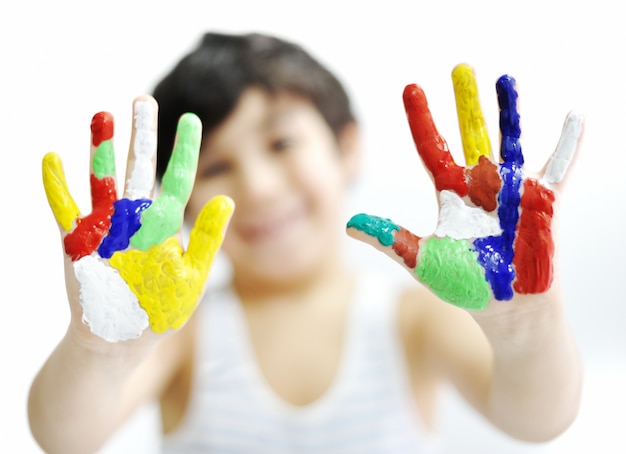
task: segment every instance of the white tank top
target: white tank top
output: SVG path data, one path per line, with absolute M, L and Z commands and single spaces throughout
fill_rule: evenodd
M 205 297 L 200 307 L 199 346 L 188 410 L 180 426 L 163 440 L 163 453 L 276 454 L 306 454 L 435 453 L 435 439 L 423 430 L 410 389 L 396 321 L 397 292 L 391 284 L 379 278 L 360 280 L 350 305 L 342 362 L 332 385 L 319 400 L 305 406 L 294 406 L 281 399 L 267 384 L 257 363 L 246 328 L 243 308 L 232 290 L 215 290 Z

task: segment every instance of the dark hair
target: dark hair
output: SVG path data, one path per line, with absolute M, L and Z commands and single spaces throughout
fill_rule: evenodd
M 232 35 L 216 33 L 205 33 L 198 46 L 180 60 L 174 68 L 156 85 L 153 94 L 159 105 L 158 145 L 157 158 L 157 179 L 161 179 L 168 163 L 174 142 L 178 119 L 186 112 L 193 112 L 202 120 L 204 135 L 223 121 L 233 109 L 245 89 L 255 85 L 272 93 L 287 91 L 301 95 L 312 101 L 336 136 L 343 127 L 355 120 L 346 91 L 336 77 L 299 45 L 274 37 L 256 33 L 240 35 Z

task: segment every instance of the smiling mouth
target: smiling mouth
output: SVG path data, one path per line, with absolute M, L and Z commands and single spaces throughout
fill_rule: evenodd
M 269 216 L 265 217 L 261 220 L 247 221 L 240 223 L 237 229 L 240 236 L 247 242 L 254 242 L 270 240 L 280 238 L 289 232 L 303 217 L 303 210 L 299 209 L 295 209 L 287 213 L 274 216 Z

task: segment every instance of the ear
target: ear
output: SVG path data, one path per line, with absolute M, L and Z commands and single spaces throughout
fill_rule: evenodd
M 360 170 L 361 164 L 361 153 L 360 132 L 356 123 L 354 122 L 350 122 L 342 128 L 338 135 L 337 140 L 340 156 L 344 170 L 345 178 L 347 183 L 351 183 L 356 177 Z

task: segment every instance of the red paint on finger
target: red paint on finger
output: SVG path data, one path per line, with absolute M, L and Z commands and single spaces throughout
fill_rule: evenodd
M 472 202 L 490 212 L 496 209 L 497 205 L 497 195 L 501 187 L 502 183 L 497 167 L 491 160 L 484 156 L 480 156 L 477 165 L 466 169 L 467 180 L 469 187 L 469 196 Z
M 100 180 L 91 174 L 91 189 L 93 204 L 93 208 L 92 213 L 77 220 L 76 228 L 64 238 L 64 244 L 65 250 L 69 257 L 74 261 L 91 254 L 95 251 L 109 231 L 114 210 L 113 202 L 117 200 L 115 186 L 115 180 L 111 177 L 106 177 Z
M 405 87 L 403 98 L 406 113 L 413 139 L 419 154 L 426 167 L 433 177 L 437 191 L 452 190 L 462 197 L 468 194 L 469 189 L 465 177 L 464 168 L 455 163 L 444 138 L 438 133 L 430 112 L 425 95 L 421 89 L 416 84 L 410 84 Z
M 114 123 L 113 116 L 107 112 L 99 112 L 93 116 L 91 124 L 92 144 L 94 147 L 98 147 L 102 142 L 113 138 L 114 130 Z
M 422 239 L 403 228 L 399 228 L 401 229 L 395 233 L 394 242 L 392 248 L 397 255 L 402 258 L 406 266 L 412 269 L 416 268 L 417 260 L 417 256 L 419 249 L 419 240 Z
M 99 180 L 93 173 L 90 178 L 91 188 L 91 195 L 93 211 L 102 210 L 107 210 L 112 209 L 113 204 L 117 199 L 115 180 L 113 176 L 106 176 Z
M 543 186 L 533 179 L 527 179 L 524 183 L 523 192 L 520 203 L 521 211 L 514 248 L 515 253 L 513 261 L 516 273 L 516 279 L 513 285 L 516 292 L 523 294 L 531 294 L 544 292 L 550 288 L 553 278 L 553 266 L 554 244 L 552 236 L 551 225 L 553 214 L 553 206 L 555 199 L 554 193 L 549 189 Z

